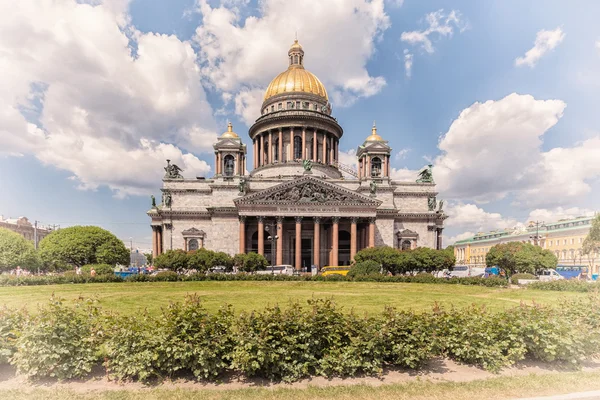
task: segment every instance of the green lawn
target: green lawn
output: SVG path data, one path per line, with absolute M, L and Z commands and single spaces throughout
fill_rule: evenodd
M 381 311 L 386 304 L 401 309 L 428 310 L 437 302 L 442 305 L 460 307 L 473 304 L 484 305 L 492 309 L 501 309 L 517 305 L 522 301 L 529 303 L 533 300 L 543 304 L 554 304 L 565 298 L 575 298 L 586 297 L 581 293 L 570 293 L 521 289 L 490 288 L 470 286 L 438 284 L 348 282 L 227 282 L 208 281 L 196 282 L 71 284 L 42 286 L 0 287 L 0 304 L 12 307 L 25 307 L 34 312 L 37 305 L 46 302 L 53 294 L 66 299 L 75 299 L 79 297 L 96 297 L 104 308 L 132 314 L 145 307 L 154 314 L 172 301 L 182 300 L 186 294 L 194 293 L 200 296 L 209 310 L 215 310 L 223 304 L 232 304 L 236 312 L 263 308 L 264 306 L 278 304 L 286 306 L 292 301 L 304 302 L 311 297 L 332 298 L 347 310 L 374 313 Z

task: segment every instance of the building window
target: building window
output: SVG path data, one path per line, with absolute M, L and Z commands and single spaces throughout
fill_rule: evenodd
M 318 111 L 318 105 L 316 104 L 314 104 L 314 110 L 317 111 Z
M 235 160 L 233 156 L 231 155 L 226 155 L 224 159 L 224 175 L 227 176 L 233 176 L 234 174 L 235 169 L 234 164 L 235 166 Z
M 274 143 L 274 160 L 276 161 L 280 161 L 279 158 L 279 139 L 277 138 L 275 138 Z
M 292 109 L 293 107 L 293 102 L 287 102 L 287 106 L 286 104 L 287 109 Z
M 575 239 L 573 238 L 571 238 L 571 244 L 574 244 L 575 243 Z
M 199 246 L 198 240 L 196 239 L 190 239 L 188 242 L 188 251 L 198 250 Z
M 411 241 L 409 240 L 403 240 L 401 246 L 401 250 L 410 250 L 411 248 Z
M 283 106 L 282 108 L 282 103 L 278 103 L 278 110 L 282 110 Z
M 583 241 L 583 238 L 579 238 L 579 243 L 580 245 Z
M 371 161 L 371 175 L 375 177 L 377 177 L 381 176 L 381 169 L 382 163 L 380 158 L 378 157 L 373 157 Z
M 552 247 L 553 243 L 553 242 L 551 239 L 549 242 L 549 247 Z
M 275 111 L 274 110 L 274 105 L 271 105 L 271 112 Z
M 301 137 L 297 136 L 295 136 L 294 139 L 294 159 L 297 160 L 302 158 L 302 141 Z
M 309 107 L 309 102 L 303 102 L 303 107 L 304 109 L 308 109 Z
M 300 109 L 300 101 L 296 101 L 296 108 L 299 109 Z

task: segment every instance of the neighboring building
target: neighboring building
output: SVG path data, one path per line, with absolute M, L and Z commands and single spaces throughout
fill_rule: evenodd
M 484 266 L 487 253 L 493 246 L 497 244 L 518 241 L 538 245 L 545 249 L 552 251 L 558 259 L 559 266 L 586 266 L 591 267 L 591 273 L 598 273 L 600 265 L 600 254 L 595 253 L 586 256 L 582 252 L 582 244 L 590 230 L 593 217 L 579 217 L 574 219 L 562 220 L 553 223 L 538 225 L 531 223 L 526 229 L 516 230 L 511 229 L 500 231 L 494 231 L 486 233 L 479 233 L 473 237 L 458 241 L 453 246 L 458 265 Z
M 430 167 L 423 170 L 416 181 L 402 182 L 392 180 L 390 176 L 390 146 L 378 133 L 374 123 L 371 133 L 357 150 L 358 171 L 341 163 L 338 156 L 343 130 L 333 116 L 326 89 L 317 77 L 304 68 L 304 52 L 297 40 L 288 51 L 289 67 L 272 81 L 266 92 L 259 117 L 249 131 L 254 163 L 252 172 L 246 173 L 246 146 L 230 125 L 214 145 L 216 175 L 212 178 L 182 179 L 179 168 L 168 161 L 162 189 L 162 203 L 148 211 L 153 231 L 153 254 L 157 255 L 169 249 L 195 250 L 202 247 L 231 254 L 253 252 L 263 253 L 272 264 L 291 264 L 297 268 L 317 266 L 349 264 L 357 251 L 366 247 L 386 245 L 397 248 L 414 248 L 418 246 L 441 248 L 443 224 L 446 217 L 436 199 L 437 194 Z M 343 171 L 352 178 L 344 178 Z
M 53 231 L 53 229 L 48 227 L 35 226 L 35 224 L 33 224 L 25 217 L 21 217 L 13 219 L 9 218 L 4 220 L 3 216 L 0 216 L 0 228 L 5 228 L 20 234 L 26 239 L 32 241 L 36 247 L 43 238 Z M 37 243 L 34 242 L 37 236 Z

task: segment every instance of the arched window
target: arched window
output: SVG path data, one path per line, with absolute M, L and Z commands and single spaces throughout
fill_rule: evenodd
M 232 155 L 228 155 L 224 157 L 224 175 L 227 176 L 233 176 L 235 172 L 235 160 L 233 156 Z
M 301 137 L 297 136 L 295 136 L 294 139 L 294 159 L 297 160 L 302 158 L 302 141 Z
M 401 246 L 401 250 L 410 250 L 411 248 L 411 241 L 409 240 L 403 240 Z
M 196 239 L 190 239 L 188 242 L 188 251 L 198 250 L 199 246 L 198 240 Z
M 270 163 L 272 161 L 270 160 L 269 159 L 269 153 L 268 151 L 269 147 L 269 143 L 268 141 L 264 141 L 264 150 L 263 148 L 264 156 L 264 163 L 265 165 Z
M 378 157 L 373 157 L 371 161 L 371 175 L 377 177 L 381 176 L 381 169 L 382 163 L 380 158 Z

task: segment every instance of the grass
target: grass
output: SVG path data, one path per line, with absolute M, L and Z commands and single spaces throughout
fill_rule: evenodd
M 359 399 L 366 400 L 434 400 L 511 399 L 519 397 L 530 397 L 600 389 L 600 372 L 570 372 L 512 377 L 502 377 L 473 381 L 467 383 L 419 381 L 400 384 L 383 385 L 378 387 L 366 385 L 357 385 L 322 387 L 309 387 L 304 389 L 284 388 L 271 389 L 259 388 L 251 388 L 231 390 L 197 389 L 155 389 L 106 391 L 79 393 L 66 389 L 0 390 L 0 398 L 18 400 L 152 400 L 189 400 L 193 399 L 222 400 L 262 399 L 269 400 L 297 399 L 302 400 L 324 399 L 341 400 Z
M 543 304 L 554 304 L 564 298 L 585 298 L 585 293 L 566 293 L 521 289 L 491 288 L 473 286 L 407 283 L 337 282 L 225 282 L 208 281 L 202 282 L 103 283 L 99 284 L 71 284 L 42 286 L 0 287 L 0 305 L 23 307 L 35 312 L 37 305 L 45 303 L 53 294 L 68 300 L 80 297 L 96 297 L 105 309 L 114 310 L 124 314 L 132 314 L 145 307 L 151 313 L 156 313 L 170 302 L 182 300 L 186 294 L 197 293 L 209 310 L 215 310 L 224 304 L 232 304 L 236 312 L 259 309 L 269 305 L 279 304 L 285 306 L 292 301 L 303 303 L 311 297 L 330 297 L 347 310 L 372 313 L 380 312 L 386 304 L 400 309 L 429 310 L 435 302 L 443 305 L 459 307 L 476 304 L 497 310 L 518 305 L 521 301 L 528 302 L 534 301 Z

